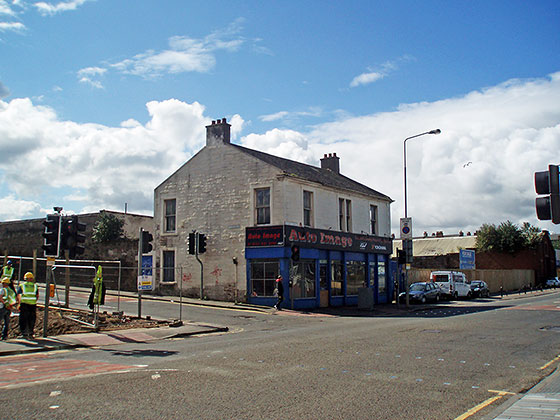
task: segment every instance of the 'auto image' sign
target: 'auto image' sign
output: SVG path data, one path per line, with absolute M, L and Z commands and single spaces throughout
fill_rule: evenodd
M 340 232 L 285 225 L 286 226 L 255 227 L 246 229 L 246 246 L 251 247 L 274 246 L 285 246 L 295 244 L 308 248 L 314 248 L 345 251 L 390 254 L 392 253 L 392 240 L 388 238 L 366 235 L 361 235 L 345 232 Z M 278 235 L 283 232 L 283 240 L 278 241 Z

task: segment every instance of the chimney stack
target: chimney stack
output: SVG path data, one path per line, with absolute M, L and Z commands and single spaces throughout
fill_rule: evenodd
M 223 143 L 230 143 L 230 137 L 231 125 L 227 123 L 226 118 L 222 118 L 221 120 L 212 121 L 211 125 L 206 126 L 207 134 L 206 146 L 225 144 Z
M 338 157 L 337 157 L 336 153 L 329 153 L 328 155 L 324 153 L 324 157 L 321 160 L 321 168 L 324 169 L 329 169 L 334 172 L 338 174 L 340 173 L 340 161 L 339 163 L 340 158 Z

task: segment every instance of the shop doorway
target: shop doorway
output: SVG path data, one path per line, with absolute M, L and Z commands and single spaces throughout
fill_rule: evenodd
M 328 260 L 320 260 L 319 265 L 319 273 L 320 295 L 320 308 L 329 307 L 330 293 L 330 288 L 328 272 Z

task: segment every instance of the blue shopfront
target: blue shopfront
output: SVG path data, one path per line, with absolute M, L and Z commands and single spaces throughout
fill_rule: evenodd
M 393 281 L 391 281 L 389 258 L 392 251 L 392 242 L 390 238 L 285 225 L 277 226 L 255 227 L 246 228 L 245 256 L 247 261 L 247 280 L 248 302 L 272 307 L 276 302 L 275 292 L 277 275 L 282 275 L 284 282 L 284 308 L 304 309 L 334 306 L 350 306 L 358 304 L 358 293 L 361 288 L 370 288 L 376 304 L 390 302 L 393 291 Z

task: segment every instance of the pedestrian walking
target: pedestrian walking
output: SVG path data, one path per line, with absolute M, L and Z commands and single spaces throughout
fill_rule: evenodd
M 9 328 L 11 312 L 12 308 L 14 308 L 16 304 L 16 295 L 10 287 L 10 279 L 4 276 L 1 281 L 0 296 L 0 321 L 3 325 L 2 329 L 1 338 L 3 340 L 7 340 L 9 332 Z
M 278 310 L 281 310 L 281 305 L 283 301 L 284 297 L 284 293 L 283 278 L 280 274 L 276 280 L 276 286 L 277 302 L 274 307 Z
M 39 294 L 38 288 L 33 273 L 27 272 L 24 276 L 24 283 L 19 286 L 17 292 L 18 299 L 20 310 L 20 315 L 19 324 L 21 333 L 24 338 L 33 338 L 34 329 L 36 320 L 36 306 Z

